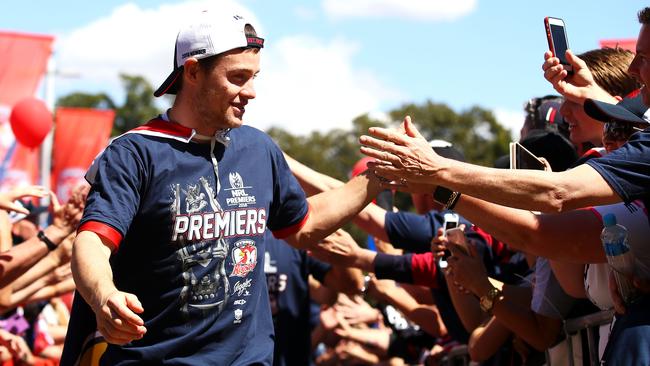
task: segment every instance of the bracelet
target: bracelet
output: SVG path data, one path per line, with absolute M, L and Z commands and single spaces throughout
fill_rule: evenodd
M 448 203 L 444 208 L 446 210 L 453 210 L 456 205 L 460 199 L 461 195 L 461 193 L 459 192 L 453 192 L 453 194 Z
M 55 250 L 57 247 L 57 245 L 48 238 L 43 231 L 44 230 L 40 230 L 37 235 L 37 236 L 41 241 L 45 243 L 49 251 Z

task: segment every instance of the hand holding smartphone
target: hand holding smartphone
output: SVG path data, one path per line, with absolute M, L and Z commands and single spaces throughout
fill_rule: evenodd
M 561 63 L 567 71 L 571 74 L 573 70 L 571 65 L 566 58 L 566 52 L 569 48 L 568 39 L 566 33 L 566 29 L 564 21 L 560 18 L 546 17 L 544 21 L 549 46 L 549 50 L 553 53 L 553 56 L 559 58 Z
M 444 216 L 443 227 L 443 236 L 446 236 L 447 230 L 458 227 L 459 225 L 459 215 L 454 213 L 446 213 Z M 445 249 L 443 257 L 438 260 L 439 265 L 442 269 L 446 268 L 448 264 L 447 265 L 446 259 L 451 255 L 451 251 L 449 249 Z
M 451 229 L 447 230 L 448 245 L 459 251 L 466 255 L 471 256 L 471 254 L 464 232 L 464 228 L 460 227 L 458 227 Z

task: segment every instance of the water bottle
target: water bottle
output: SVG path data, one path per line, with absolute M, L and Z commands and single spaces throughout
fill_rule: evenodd
M 629 277 L 634 274 L 635 266 L 634 254 L 631 251 L 627 239 L 627 230 L 624 226 L 617 224 L 615 215 L 611 213 L 605 215 L 603 219 L 604 225 L 601 235 L 601 239 L 609 266 L 612 268 L 619 292 L 625 303 L 629 303 L 634 297 L 635 293 L 635 289 Z

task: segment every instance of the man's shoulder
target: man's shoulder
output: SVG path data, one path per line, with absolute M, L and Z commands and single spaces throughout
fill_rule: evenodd
M 271 138 L 268 134 L 254 127 L 246 125 L 241 126 L 233 129 L 229 132 L 229 136 L 233 139 L 245 139 L 244 142 L 257 142 L 262 141 L 266 143 L 272 143 L 273 140 Z

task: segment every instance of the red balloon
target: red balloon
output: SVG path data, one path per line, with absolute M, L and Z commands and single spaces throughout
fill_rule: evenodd
M 10 119 L 10 124 L 17 141 L 21 144 L 29 148 L 33 148 L 39 146 L 52 128 L 53 122 L 52 114 L 41 100 L 34 98 L 26 98 L 15 104 L 11 112 Z

